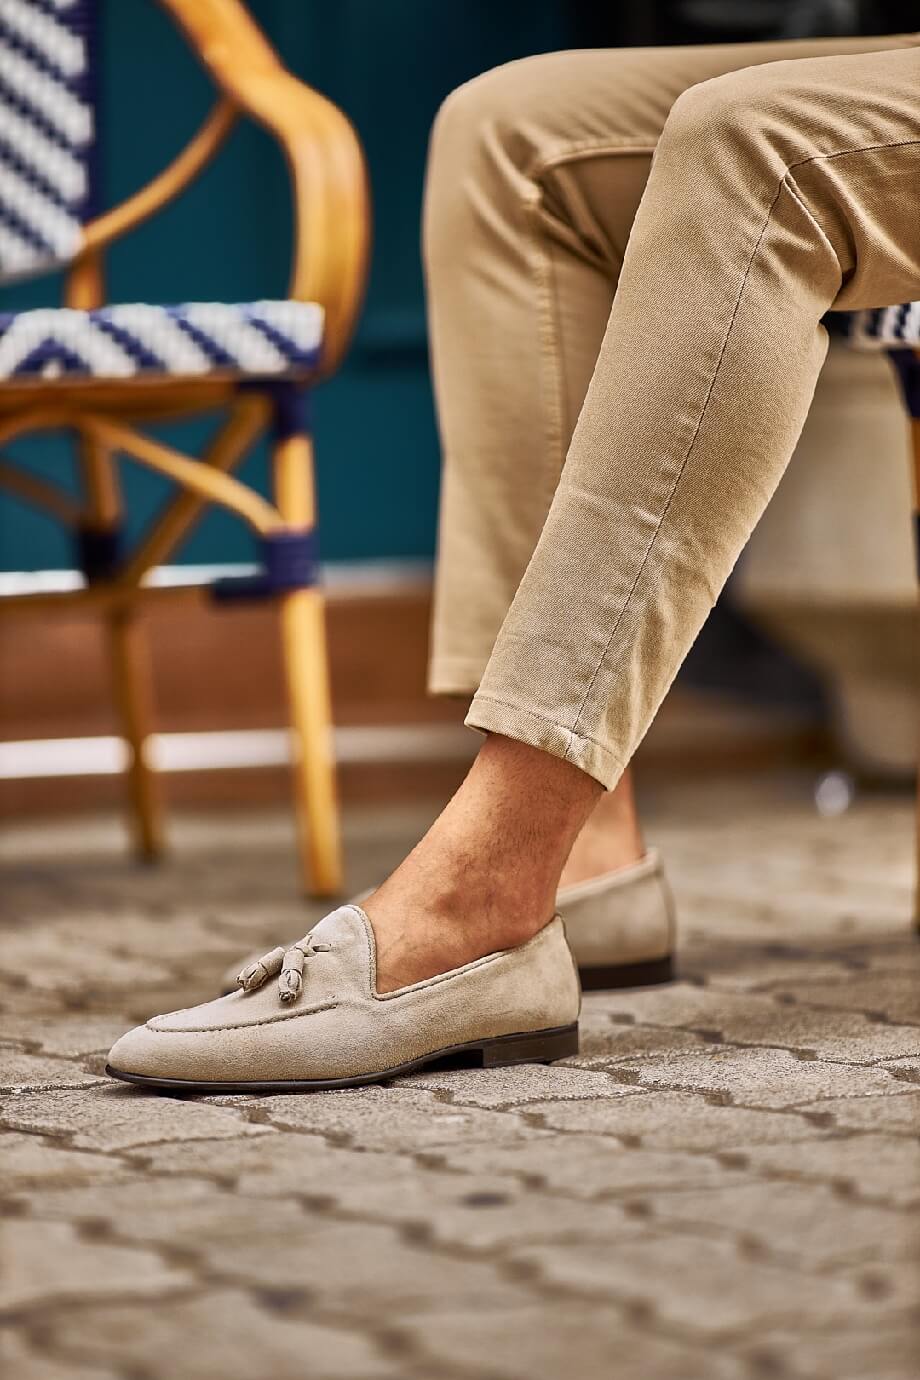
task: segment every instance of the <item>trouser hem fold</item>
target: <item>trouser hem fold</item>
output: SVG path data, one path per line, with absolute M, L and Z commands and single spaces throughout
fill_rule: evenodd
M 527 744 L 573 764 L 609 790 L 616 786 L 625 766 L 605 747 L 572 731 L 539 713 L 476 693 L 465 720 L 466 725 L 483 732 L 492 732 Z

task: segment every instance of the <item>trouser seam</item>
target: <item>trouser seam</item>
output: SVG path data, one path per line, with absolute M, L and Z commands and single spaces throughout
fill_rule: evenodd
M 631 586 L 591 676 L 572 726 L 572 731 L 577 733 L 581 719 L 598 676 L 646 566 L 672 502 L 679 483 L 691 456 L 701 429 L 735 322 L 751 270 L 778 201 L 787 169 L 777 188 L 747 264 L 732 313 L 692 437 L 674 480 Z
M 868 144 L 826 153 L 818 153 L 798 160 L 785 168 L 780 185 L 797 168 L 816 162 L 829 161 L 859 153 L 873 152 L 904 147 L 912 147 L 920 145 L 920 139 L 906 139 Z
M 751 271 L 784 187 L 800 201 L 797 191 L 793 192 L 794 179 L 790 179 L 790 173 L 796 168 L 822 161 L 828 161 L 854 154 L 920 145 L 920 138 L 874 143 L 827 153 L 821 153 L 802 158 L 784 168 L 744 273 L 733 310 L 691 440 L 643 556 L 635 577 L 593 672 L 572 725 L 572 732 L 576 734 L 596 681 L 649 560 L 662 526 L 698 439 L 737 317 Z M 825 232 L 817 227 L 837 260 L 837 255 Z
M 625 140 L 621 143 L 608 141 L 599 144 L 593 141 L 568 145 L 549 154 L 540 155 L 525 170 L 525 176 L 535 183 L 548 172 L 569 162 L 584 160 L 596 157 L 638 154 L 648 156 L 653 156 L 658 139 L 650 139 L 643 141 Z
M 814 230 L 824 242 L 827 248 L 835 257 L 839 257 L 826 232 L 817 220 L 814 214 L 810 209 L 792 177 L 787 173 L 782 184 L 810 222 Z

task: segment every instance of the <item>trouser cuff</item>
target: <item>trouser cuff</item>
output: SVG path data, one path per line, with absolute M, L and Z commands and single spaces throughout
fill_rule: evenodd
M 527 744 L 573 764 L 610 791 L 617 783 L 625 767 L 606 748 L 532 711 L 497 700 L 482 694 L 476 694 L 465 720 L 466 725 L 484 732 L 493 732 Z

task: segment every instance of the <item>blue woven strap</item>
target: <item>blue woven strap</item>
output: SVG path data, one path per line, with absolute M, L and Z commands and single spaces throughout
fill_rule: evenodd
M 319 571 L 318 544 L 315 528 L 304 531 L 283 531 L 269 534 L 261 539 L 261 570 L 252 576 L 230 577 L 218 580 L 211 586 L 211 595 L 218 603 L 264 599 L 292 591 L 313 587 L 318 583 Z
M 284 379 L 245 379 L 238 386 L 240 392 L 255 392 L 268 398 L 272 405 L 272 429 L 275 440 L 284 440 L 294 435 L 311 435 L 313 427 L 312 393 L 298 381 Z
M 122 559 L 124 533 L 121 526 L 106 528 L 84 525 L 77 528 L 74 534 L 75 546 L 75 563 L 90 585 L 113 577 Z

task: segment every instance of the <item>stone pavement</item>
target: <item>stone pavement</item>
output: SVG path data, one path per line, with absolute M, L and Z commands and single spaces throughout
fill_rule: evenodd
M 818 819 L 804 783 L 765 781 L 752 786 L 672 786 L 649 800 L 650 833 L 668 857 L 683 922 L 682 980 L 669 987 L 586 997 L 581 1055 L 559 1066 L 419 1074 L 380 1088 L 302 1096 L 165 1098 L 111 1083 L 100 1076 L 106 1048 L 128 1023 L 211 994 L 217 972 L 249 947 L 302 934 L 309 924 L 294 894 L 287 820 L 218 818 L 185 822 L 168 865 L 141 871 L 125 861 L 114 825 L 85 823 L 8 831 L 3 847 L 0 991 L 2 1204 L 1 1354 L 11 1380 L 371 1380 L 377 1377 L 463 1380 L 903 1380 L 916 1376 L 920 1331 L 920 947 L 908 932 L 911 814 L 908 800 L 862 800 L 845 818 Z M 425 824 L 420 814 L 350 821 L 354 886 L 381 875 Z

